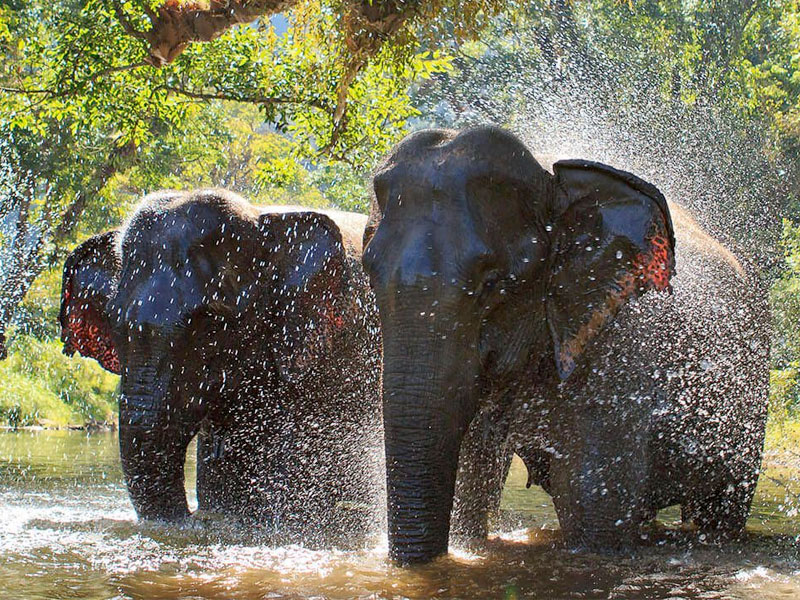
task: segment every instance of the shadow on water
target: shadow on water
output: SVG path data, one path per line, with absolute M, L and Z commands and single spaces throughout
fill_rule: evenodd
M 0 434 L 0 598 L 150 598 L 157 599 L 190 598 L 230 599 L 245 598 L 462 598 L 769 599 L 800 597 L 800 553 L 797 540 L 798 464 L 771 460 L 762 479 L 746 539 L 719 547 L 680 526 L 678 510 L 661 511 L 658 522 L 646 530 L 636 556 L 603 557 L 569 553 L 562 548 L 550 499 L 539 489 L 525 490 L 525 470 L 516 459 L 504 493 L 497 535 L 482 547 L 458 550 L 424 568 L 400 569 L 387 563 L 385 541 L 359 550 L 316 550 L 295 545 L 275 546 L 262 543 L 252 531 L 209 517 L 181 527 L 136 524 L 120 475 L 116 435 L 75 432 L 25 432 Z M 193 487 L 193 460 L 188 461 L 188 487 Z

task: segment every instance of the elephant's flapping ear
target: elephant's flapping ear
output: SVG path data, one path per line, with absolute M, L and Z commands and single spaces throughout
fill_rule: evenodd
M 340 230 L 331 218 L 321 213 L 305 211 L 262 215 L 261 222 L 273 274 L 267 285 L 274 288 L 274 300 L 270 317 L 274 322 L 276 334 L 275 360 L 280 374 L 286 381 L 297 382 L 321 356 L 331 350 L 336 330 L 344 326 L 341 297 L 345 280 L 345 251 Z
M 670 213 L 663 195 L 652 185 L 630 174 L 599 163 L 572 160 L 555 163 L 554 170 L 562 197 L 563 212 L 555 224 L 551 254 L 551 275 L 546 303 L 549 327 L 554 340 L 556 365 L 561 378 L 566 379 L 573 371 L 579 358 L 589 343 L 614 317 L 628 299 L 639 296 L 649 290 L 671 291 L 670 281 L 675 269 L 674 247 L 675 243 Z
M 118 249 L 118 231 L 111 231 L 91 237 L 75 249 L 68 257 L 64 267 L 59 318 L 64 353 L 71 356 L 76 350 L 81 356 L 94 358 L 103 368 L 118 375 L 121 369 L 117 352 L 114 346 L 109 319 L 106 310 L 106 304 L 113 293 L 119 276 L 120 264 Z

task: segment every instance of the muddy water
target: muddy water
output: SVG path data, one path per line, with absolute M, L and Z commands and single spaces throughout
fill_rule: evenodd
M 459 550 L 427 567 L 409 570 L 395 568 L 385 561 L 385 541 L 356 551 L 321 551 L 292 546 L 274 548 L 248 540 L 245 533 L 200 523 L 180 528 L 137 525 L 122 483 L 115 435 L 74 432 L 0 433 L 0 598 L 29 599 L 147 599 L 444 598 L 615 598 L 779 599 L 800 598 L 800 517 L 796 516 L 800 479 L 796 457 L 789 455 L 773 460 L 764 474 L 746 539 L 721 549 L 698 539 L 693 532 L 679 528 L 677 510 L 662 511 L 657 524 L 645 531 L 637 557 L 602 557 L 572 554 L 561 549 L 552 503 L 541 491 L 526 490 L 523 466 L 515 462 L 504 493 L 503 512 L 496 535 L 485 547 Z M 195 474 L 189 462 L 189 488 Z

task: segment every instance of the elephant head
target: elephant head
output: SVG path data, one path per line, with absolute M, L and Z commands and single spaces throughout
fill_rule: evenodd
M 219 189 L 194 193 L 164 192 L 147 196 L 122 230 L 93 237 L 75 250 L 65 265 L 62 293 L 61 322 L 65 351 L 93 357 L 105 368 L 121 374 L 120 446 L 123 469 L 131 498 L 140 519 L 178 520 L 188 515 L 183 472 L 186 448 L 203 420 L 237 384 L 237 366 L 258 356 L 264 371 L 295 382 L 312 366 L 311 356 L 328 343 L 336 323 L 331 311 L 344 278 L 344 252 L 340 231 L 329 217 L 312 211 L 262 213 L 237 196 Z M 268 347 L 247 347 L 250 342 L 269 339 Z
M 632 175 L 601 164 L 584 161 L 563 161 L 554 166 L 555 176 L 543 169 L 519 140 L 499 128 L 481 127 L 464 131 L 430 130 L 415 133 L 400 143 L 375 174 L 372 212 L 365 236 L 364 265 L 376 295 L 383 335 L 383 406 L 386 452 L 390 554 L 401 563 L 425 562 L 446 551 L 460 445 L 487 384 L 529 378 L 567 379 L 579 365 L 585 349 L 627 300 L 650 290 L 667 290 L 674 266 L 672 223 L 665 200 L 656 188 Z

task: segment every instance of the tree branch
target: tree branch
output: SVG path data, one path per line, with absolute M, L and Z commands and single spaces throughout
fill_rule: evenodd
M 205 42 L 213 40 L 231 27 L 251 22 L 261 17 L 266 17 L 287 10 L 296 4 L 298 0 L 211 0 L 209 8 L 205 9 L 198 8 L 196 2 L 180 3 L 174 0 L 168 0 L 155 10 L 144 7 L 153 27 L 145 32 L 135 29 L 125 15 L 118 1 L 113 1 L 115 12 L 127 33 L 147 42 L 149 55 L 148 62 L 155 66 L 161 66 L 173 62 L 191 42 Z
M 130 21 L 118 0 L 111 0 L 116 15 L 126 33 L 146 42 L 148 55 L 147 62 L 158 67 L 173 62 L 190 43 L 211 41 L 232 27 L 288 10 L 297 4 L 298 0 L 210 0 L 208 8 L 198 8 L 199 3 L 167 0 L 155 10 L 145 7 L 145 12 L 151 23 L 150 31 L 138 31 Z M 424 3 L 420 0 L 355 0 L 344 4 L 345 10 L 343 17 L 345 45 L 347 49 L 344 75 L 338 86 L 336 105 L 333 109 L 334 133 L 332 137 L 333 144 L 344 127 L 349 88 L 358 74 L 386 41 L 396 34 L 409 19 L 418 13 Z M 285 98 L 258 97 L 257 102 L 269 104 L 307 104 L 326 110 L 327 108 L 314 103 Z M 195 98 L 207 99 L 211 98 L 252 101 L 252 99 L 222 97 L 218 94 L 210 95 L 179 89 L 171 90 Z
M 194 99 L 205 100 L 221 100 L 259 104 L 273 105 L 288 104 L 298 104 L 315 107 L 326 112 L 329 107 L 320 100 L 310 99 L 304 99 L 276 96 L 268 96 L 260 95 L 252 96 L 233 94 L 228 94 L 220 92 L 204 92 L 189 90 L 184 88 L 164 85 L 159 88 Z
M 137 39 L 146 40 L 145 32 L 136 29 L 132 24 L 125 14 L 118 0 L 112 0 L 112 6 L 115 14 L 120 23 L 127 34 Z
M 116 16 L 126 33 L 148 43 L 148 61 L 155 66 L 161 66 L 173 62 L 190 43 L 211 41 L 232 27 L 289 10 L 297 4 L 299 0 L 210 0 L 208 8 L 199 8 L 200 2 L 180 2 L 176 0 L 166 0 L 156 9 L 151 9 L 146 3 L 143 8 L 151 23 L 151 29 L 146 31 L 136 29 L 124 11 L 119 0 L 112 0 L 112 5 Z M 347 47 L 353 53 L 374 54 L 386 39 L 396 33 L 409 18 L 418 12 L 424 3 L 420 0 L 356 0 L 345 4 L 344 22 Z
M 73 94 L 86 84 L 93 82 L 102 77 L 110 74 L 129 71 L 141 67 L 148 66 L 149 63 L 140 60 L 139 62 L 123 65 L 108 67 L 92 74 L 88 77 L 82 80 L 76 82 L 71 86 L 60 90 L 56 88 L 52 89 L 32 88 L 24 88 L 0 86 L 0 92 L 24 95 L 46 95 L 54 98 L 61 97 L 65 97 Z
M 0 86 L 0 92 L 12 94 L 31 95 L 43 94 L 50 95 L 54 94 L 53 90 L 47 89 L 29 89 L 13 87 Z

